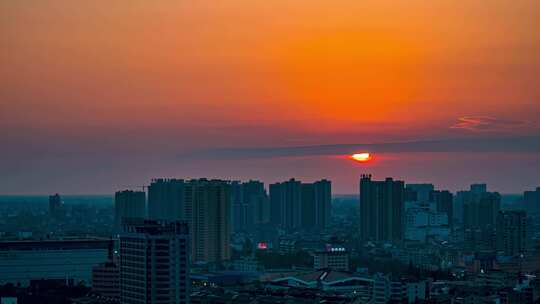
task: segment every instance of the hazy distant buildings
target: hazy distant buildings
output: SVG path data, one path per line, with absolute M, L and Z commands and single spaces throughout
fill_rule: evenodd
M 126 231 L 121 234 L 120 239 L 120 303 L 129 304 L 189 303 L 190 286 L 189 269 L 190 262 L 189 257 L 189 238 L 188 227 L 186 223 L 177 221 L 156 221 L 146 220 L 126 226 Z
M 184 180 L 180 179 L 154 179 L 148 187 L 148 218 L 158 220 L 168 220 L 172 221 L 177 220 L 185 220 L 184 187 Z
M 448 216 L 446 212 L 439 212 L 434 208 L 432 208 L 428 205 L 418 202 L 406 202 L 405 221 L 405 239 L 424 242 L 431 238 L 439 240 L 448 240 L 450 235 L 450 230 L 448 222 Z
M 497 214 L 500 209 L 501 198 L 499 193 L 493 192 L 487 192 L 487 188 L 485 184 L 472 184 L 469 191 L 460 191 L 457 195 L 457 200 L 461 203 L 463 210 L 463 227 L 466 229 L 473 229 L 480 228 L 478 229 L 495 228 L 495 225 Z
M 191 180 L 185 184 L 185 194 L 186 216 L 187 221 L 191 230 L 191 238 L 192 262 L 198 262 L 219 263 L 230 258 L 231 211 L 231 187 L 230 182 L 221 180 L 213 180 L 199 179 L 197 180 Z
M 508 256 L 512 256 L 524 253 L 525 251 L 525 246 L 527 239 L 527 216 L 525 211 L 499 211 L 497 216 L 496 235 L 496 249 Z
M 302 204 L 302 208 L 301 225 L 303 229 L 308 230 L 315 228 L 321 230 L 327 228 L 330 223 L 331 209 L 331 182 L 323 179 L 324 180 L 317 181 L 313 183 L 302 183 L 302 196 L 301 200 Z
M 11 282 L 15 285 L 19 284 L 24 287 L 29 286 L 30 281 L 43 279 L 54 280 L 76 284 L 83 282 L 87 284 L 91 284 L 92 268 L 96 265 L 107 261 L 109 257 L 109 252 L 112 245 L 111 240 L 93 239 L 72 239 L 68 240 L 46 240 L 24 241 L 6 241 L 0 242 L 0 286 Z
M 288 230 L 296 229 L 300 228 L 301 220 L 301 194 L 302 196 L 301 182 L 294 179 L 285 182 L 272 184 L 269 186 L 270 192 L 270 196 L 271 222 L 275 225 Z
M 446 190 L 437 190 L 435 191 L 431 191 L 430 196 L 430 202 L 434 202 L 436 207 L 436 212 L 446 213 L 448 220 L 448 224 L 451 229 L 453 228 L 454 216 L 453 207 L 453 201 L 454 197 L 452 193 Z
M 146 197 L 145 192 L 125 190 L 126 191 L 120 191 L 115 193 L 115 215 L 115 231 L 120 232 L 123 218 L 146 218 L 146 204 L 145 206 Z
M 269 211 L 270 213 L 268 198 L 262 182 L 256 181 L 241 182 L 235 181 L 231 183 L 232 227 L 234 232 L 243 232 L 252 230 L 256 224 L 267 223 L 269 220 Z
M 63 202 L 60 195 L 57 192 L 57 194 L 49 196 L 49 215 L 53 218 L 57 219 L 61 218 L 64 214 L 64 207 Z
M 524 202 L 525 206 L 524 206 L 528 212 L 535 213 L 540 213 L 540 187 L 537 187 L 535 191 L 525 191 L 524 194 Z
M 412 192 L 416 193 L 415 194 L 415 201 L 417 201 L 423 203 L 428 203 L 430 200 L 430 195 L 434 190 L 434 185 L 425 183 L 426 184 L 407 184 L 406 187 L 406 192 L 410 194 Z M 407 200 L 405 201 L 409 200 L 411 199 L 405 199 Z
M 395 241 L 402 240 L 404 236 L 403 226 L 404 214 L 404 181 L 395 181 L 391 178 L 381 181 L 373 181 L 370 175 L 362 175 L 360 182 L 360 235 L 362 240 L 383 241 Z
M 331 181 L 323 180 L 312 183 L 302 183 L 294 179 L 288 181 L 270 185 L 270 218 L 272 223 L 287 230 L 306 229 L 304 230 L 323 229 L 329 225 L 331 212 Z

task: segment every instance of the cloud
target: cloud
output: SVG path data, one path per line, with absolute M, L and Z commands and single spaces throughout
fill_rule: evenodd
M 523 121 L 499 119 L 493 117 L 485 116 L 463 116 L 465 117 L 460 117 L 456 123 L 449 128 L 454 129 L 458 129 L 476 132 L 481 132 L 498 131 L 505 130 L 521 126 L 527 123 Z
M 262 148 L 254 147 L 232 148 L 220 148 L 195 151 L 181 155 L 181 159 L 224 159 L 257 158 L 290 157 L 336 155 L 346 155 L 363 151 L 375 153 L 426 152 L 485 153 L 491 152 L 534 153 L 540 153 L 540 135 L 534 136 L 522 136 L 498 138 L 482 138 L 450 139 L 418 141 L 402 142 L 378 143 L 337 144 L 329 145 L 298 146 L 272 147 Z

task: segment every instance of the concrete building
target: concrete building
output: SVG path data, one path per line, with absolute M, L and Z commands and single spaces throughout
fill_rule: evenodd
M 403 279 L 391 276 L 387 276 L 380 274 L 376 274 L 374 278 L 373 297 L 371 303 L 377 304 L 396 303 L 418 303 L 419 301 L 426 300 L 428 296 L 427 287 L 427 281 L 423 281 Z
M 321 230 L 327 227 L 330 223 L 331 209 L 331 182 L 325 179 L 311 183 L 302 183 L 294 179 L 288 181 L 270 185 L 270 206 L 271 222 L 275 225 L 287 230 L 292 231 L 301 229 L 306 230 Z
M 126 226 L 126 231 L 121 234 L 120 239 L 120 304 L 152 304 L 165 303 L 172 304 L 189 303 L 190 286 L 189 269 L 190 262 L 189 255 L 189 235 L 188 226 L 185 222 L 175 221 L 161 221 L 143 220 L 139 223 Z
M 301 224 L 301 211 L 302 203 L 301 199 L 302 195 L 302 191 L 301 182 L 294 179 L 285 182 L 272 184 L 269 186 L 270 192 L 270 199 L 271 221 L 273 224 L 287 230 L 292 230 L 300 228 Z
M 417 202 L 417 206 L 412 206 L 406 209 L 405 222 L 405 239 L 425 242 L 432 238 L 440 240 L 448 240 L 450 236 L 450 229 L 448 223 L 448 215 L 444 212 L 438 212 Z
M 153 179 L 148 188 L 148 218 L 155 220 L 167 220 L 172 221 L 181 220 L 185 220 L 186 216 L 185 214 L 184 189 L 184 180 L 180 179 Z
M 145 192 L 137 191 L 123 190 L 115 193 L 115 224 L 114 228 L 117 233 L 121 232 L 122 220 L 126 218 L 146 218 L 146 197 Z
M 252 230 L 257 224 L 266 223 L 269 221 L 269 204 L 267 195 L 262 182 L 256 181 L 251 181 L 243 182 L 233 181 L 231 184 L 232 228 L 234 232 L 244 232 Z
M 391 178 L 381 181 L 373 181 L 370 175 L 362 175 L 360 182 L 360 235 L 362 240 L 381 241 L 398 241 L 404 239 L 404 231 L 403 227 L 404 215 L 404 181 L 395 181 Z
M 99 264 L 107 261 L 109 256 L 109 250 L 112 245 L 112 241 L 107 239 L 70 239 L 64 240 L 6 241 L 0 242 L 0 285 L 11 283 L 15 285 L 28 286 L 32 280 L 62 280 L 76 284 L 81 282 L 87 285 L 91 285 L 92 267 Z
M 535 191 L 525 191 L 524 194 L 524 208 L 530 213 L 540 213 L 540 187 L 537 187 Z
M 525 211 L 499 211 L 497 218 L 496 233 L 496 247 L 498 251 L 502 252 L 507 256 L 512 256 L 521 254 L 526 251 L 525 245 L 527 241 L 527 215 Z
M 49 196 L 49 214 L 52 218 L 57 219 L 61 218 L 64 214 L 64 204 L 62 200 L 60 195 L 57 193 L 54 195 Z
M 119 300 L 120 296 L 120 269 L 118 265 L 112 261 L 109 261 L 93 267 L 92 272 L 92 291 L 104 297 L 115 299 Z
M 462 191 L 458 192 L 456 199 L 457 204 L 462 208 L 462 221 L 464 229 L 490 229 L 495 227 L 495 225 L 497 214 L 500 209 L 501 198 L 499 193 L 495 192 L 487 192 L 487 186 L 484 184 L 472 184 L 469 191 Z
M 437 190 L 430 193 L 430 202 L 434 202 L 436 206 L 436 211 L 442 213 L 446 213 L 448 220 L 448 224 L 451 230 L 453 229 L 454 218 L 453 205 L 453 201 L 454 197 L 452 193 L 446 190 Z
M 323 179 L 324 180 L 317 181 L 313 183 L 302 183 L 301 186 L 302 191 L 301 204 L 301 227 L 305 230 L 323 230 L 330 224 L 331 208 L 331 182 Z
M 314 270 L 327 269 L 339 271 L 349 271 L 349 254 L 344 248 L 338 247 L 329 247 L 322 251 L 316 251 L 314 254 Z
M 185 191 L 186 219 L 191 230 L 191 256 L 193 262 L 219 263 L 230 259 L 231 211 L 231 205 L 230 184 L 228 181 L 218 180 L 196 179 L 198 180 L 191 180 L 185 184 Z
M 434 186 L 435 185 L 426 183 L 424 184 L 407 184 L 406 187 L 406 191 L 410 193 L 410 192 L 414 192 L 415 194 L 415 201 L 421 202 L 422 203 L 426 203 L 430 201 L 430 195 L 434 190 Z

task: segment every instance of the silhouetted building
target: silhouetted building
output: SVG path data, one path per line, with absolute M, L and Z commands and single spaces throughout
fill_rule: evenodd
M 120 191 L 115 193 L 115 231 L 120 232 L 123 218 L 146 218 L 146 210 L 145 201 L 146 199 L 145 192 L 125 190 L 126 191 Z
M 316 229 L 321 230 L 325 229 L 330 224 L 331 208 L 331 182 L 327 180 L 323 180 L 312 183 L 301 183 L 301 190 L 301 227 L 306 230 Z
M 120 239 L 120 303 L 129 304 L 189 303 L 190 283 L 189 233 L 187 224 L 179 221 L 163 221 L 145 220 L 138 223 L 134 223 L 126 226 L 126 231 L 121 234 Z
M 498 251 L 504 252 L 505 255 L 510 256 L 521 254 L 525 252 L 525 246 L 527 238 L 527 216 L 525 211 L 499 211 L 497 216 L 496 235 L 496 246 Z
M 406 193 L 410 196 L 412 192 L 416 193 L 415 197 L 415 201 L 421 202 L 422 203 L 426 203 L 430 201 L 430 193 L 435 190 L 434 189 L 434 185 L 433 184 L 429 184 L 425 183 L 427 184 L 407 184 L 406 187 Z
M 454 215 L 453 208 L 454 208 L 453 203 L 453 198 L 454 198 L 452 193 L 446 190 L 442 191 L 438 190 L 430 192 L 430 201 L 435 203 L 436 207 L 436 211 L 439 212 L 446 213 L 448 217 L 448 223 L 451 229 L 453 228 L 453 219 Z
M 462 206 L 463 210 L 463 225 L 465 229 L 474 229 L 481 228 L 479 229 L 495 228 L 495 225 L 497 214 L 500 209 L 501 198 L 499 193 L 495 192 L 486 192 L 487 188 L 485 184 L 472 184 L 469 191 L 462 191 L 458 192 L 458 200 Z
M 525 191 L 524 194 L 524 202 L 526 210 L 532 213 L 540 213 L 540 187 L 537 187 L 535 191 Z
M 331 181 L 323 180 L 312 183 L 302 183 L 294 179 L 288 181 L 270 185 L 270 206 L 271 222 L 276 225 L 290 231 L 300 229 L 308 230 L 317 229 L 324 229 L 329 225 L 331 213 Z
M 172 221 L 177 220 L 185 220 L 184 184 L 184 180 L 180 179 L 154 179 L 148 188 L 148 218 L 158 220 L 168 220 Z
M 186 218 L 190 228 L 192 241 L 191 243 L 192 257 L 193 262 L 198 262 L 219 263 L 230 258 L 231 212 L 231 204 L 230 185 L 229 181 L 217 180 L 197 179 L 199 180 L 191 180 L 185 184 L 185 190 Z
M 96 265 L 107 261 L 109 256 L 109 250 L 112 241 L 107 239 L 72 239 L 68 240 L 4 241 L 0 243 L 0 285 L 11 283 L 15 285 L 28 286 L 32 280 L 56 280 L 71 281 L 76 284 L 80 282 L 91 284 L 92 267 Z
M 64 205 L 60 195 L 57 193 L 54 195 L 49 196 L 49 215 L 54 218 L 57 219 L 61 218 L 64 214 Z
M 232 224 L 233 231 L 238 232 L 243 232 L 252 230 L 256 224 L 265 223 L 269 221 L 269 203 L 263 183 L 258 181 L 250 181 L 241 183 L 234 180 L 231 185 Z
M 301 199 L 302 195 L 302 191 L 301 182 L 294 179 L 285 182 L 272 184 L 269 186 L 270 192 L 270 199 L 271 221 L 274 225 L 281 227 L 288 230 L 298 229 L 301 225 L 301 211 L 302 203 Z
M 371 181 L 371 175 L 362 175 L 360 182 L 360 235 L 362 240 L 385 241 L 395 241 L 402 240 L 404 236 L 403 226 L 404 226 L 404 181 L 395 181 L 391 178 L 381 181 Z

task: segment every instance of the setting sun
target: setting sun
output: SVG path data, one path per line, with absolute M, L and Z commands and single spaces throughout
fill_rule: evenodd
M 371 160 L 372 158 L 373 157 L 369 154 L 371 153 L 359 153 L 351 155 L 351 158 L 356 161 L 361 162 L 367 162 Z

